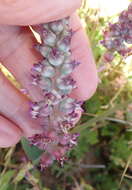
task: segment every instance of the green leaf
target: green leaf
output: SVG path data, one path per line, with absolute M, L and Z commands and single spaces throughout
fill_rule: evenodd
M 10 184 L 9 183 L 14 174 L 15 171 L 11 170 L 10 170 L 8 171 L 4 174 L 5 175 L 0 176 L 0 190 L 7 190 L 7 188 L 8 188 Z
M 98 132 L 96 131 L 89 131 L 88 136 L 87 134 L 88 141 L 90 145 L 94 145 L 94 144 L 98 143 Z
M 35 146 L 31 146 L 28 141 L 28 140 L 23 137 L 21 140 L 21 143 L 24 150 L 26 154 L 29 159 L 30 160 L 34 163 L 32 164 L 38 164 L 38 163 L 43 152 L 43 151 L 39 149 Z
M 85 112 L 95 113 L 95 115 L 98 111 L 99 109 L 100 111 L 101 101 L 98 94 L 96 93 L 91 99 L 85 102 Z

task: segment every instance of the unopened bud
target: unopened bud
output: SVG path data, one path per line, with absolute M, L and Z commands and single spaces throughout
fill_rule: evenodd
M 48 56 L 48 59 L 51 65 L 52 63 L 53 66 L 57 66 L 55 67 L 62 65 L 62 64 L 64 61 L 64 56 L 58 49 L 54 48 L 53 48 Z

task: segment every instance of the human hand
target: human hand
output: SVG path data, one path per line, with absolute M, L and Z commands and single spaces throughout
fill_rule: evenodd
M 28 1 L 20 0 L 0 0 L 0 11 L 1 15 L 0 24 L 0 60 L 5 67 L 14 75 L 17 80 L 24 88 L 28 90 L 31 100 L 36 101 L 40 100 L 42 96 L 41 92 L 35 87 L 31 86 L 29 77 L 32 66 L 36 62 L 41 59 L 41 56 L 35 51 L 33 47 L 36 41 L 33 35 L 27 25 L 32 25 L 51 21 L 65 17 L 71 15 L 70 21 L 70 25 L 74 32 L 76 31 L 72 39 L 71 50 L 72 48 L 73 56 L 74 58 L 82 63 L 73 73 L 73 77 L 77 82 L 78 89 L 77 87 L 72 94 L 73 97 L 78 99 L 85 100 L 91 97 L 95 91 L 97 86 L 98 80 L 96 68 L 88 42 L 87 37 L 82 28 L 80 21 L 78 17 L 74 12 L 80 5 L 81 0 L 73 0 L 69 1 L 63 0 L 53 0 L 55 1 L 40 0 L 39 2 L 35 0 L 26 0 Z M 28 113 L 29 105 L 29 99 L 14 87 L 2 73 L 0 73 L 0 147 L 7 147 L 11 146 L 15 144 L 20 140 L 21 136 L 32 136 L 33 134 L 41 131 L 37 120 L 33 120 Z

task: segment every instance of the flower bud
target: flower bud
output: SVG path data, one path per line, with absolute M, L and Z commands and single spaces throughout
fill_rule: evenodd
M 40 75 L 31 75 L 32 77 L 32 83 L 31 84 L 36 86 L 36 84 L 37 86 L 40 80 Z
M 34 119 L 38 117 L 39 114 L 40 104 L 36 102 L 34 102 L 33 104 L 32 102 L 30 109 L 30 113 L 32 117 L 33 119 L 34 117 Z
M 39 113 L 40 117 L 46 117 L 50 115 L 52 111 L 52 107 L 50 105 L 46 104 L 39 110 Z
M 80 135 L 78 134 L 80 133 L 75 133 L 71 135 L 71 138 L 69 143 L 69 147 L 71 148 L 76 145 L 77 145 L 77 140 Z
M 60 66 L 64 61 L 64 56 L 57 48 L 53 48 L 50 52 L 48 56 L 48 59 L 51 65 L 52 63 L 52 65 L 57 67 Z
M 56 21 L 49 23 L 49 28 L 50 26 L 51 30 L 57 34 L 61 33 L 63 31 L 64 27 L 63 26 L 63 22 L 61 21 Z
M 52 47 L 53 46 L 55 45 L 56 39 L 56 35 L 52 32 L 45 29 L 43 31 L 44 41 L 43 39 L 44 44 L 45 44 Z
M 54 159 L 54 158 L 51 154 L 47 153 L 43 153 L 43 154 L 40 161 L 40 166 L 42 171 L 46 168 L 48 167 L 53 163 Z
M 41 71 L 41 76 L 48 78 L 51 78 L 55 76 L 55 70 L 52 66 L 48 65 L 50 66 L 45 66 L 42 72 Z
M 52 87 L 52 83 L 50 79 L 46 78 L 41 78 L 41 79 L 38 84 L 41 89 L 44 90 L 51 91 Z
M 61 67 L 61 75 L 63 76 L 71 74 L 74 69 L 79 65 L 80 65 L 80 62 L 78 62 L 74 60 L 74 61 L 69 62 L 69 61 Z
M 57 160 L 59 161 L 64 155 L 66 151 L 65 148 L 61 147 L 55 147 L 52 152 L 52 154 L 56 159 Z
M 76 83 L 69 75 L 68 77 L 62 78 L 58 78 L 56 81 L 57 87 L 61 92 L 62 94 L 66 94 L 65 95 L 70 93 L 72 89 L 76 87 L 75 83 L 76 85 Z
M 65 38 L 57 42 L 58 48 L 60 51 L 67 52 L 70 50 L 70 41 L 69 37 L 65 37 Z
M 70 98 L 66 98 L 68 99 L 64 99 L 60 104 L 60 111 L 61 111 L 66 114 L 72 113 L 74 110 L 74 99 Z
M 61 75 L 63 76 L 71 74 L 73 70 L 73 67 L 68 63 L 66 64 L 64 64 L 61 68 Z
M 111 62 L 114 58 L 114 57 L 113 53 L 109 52 L 106 52 L 103 57 L 105 62 Z
M 38 63 L 33 65 L 32 71 L 35 71 L 40 73 L 42 70 L 43 66 L 40 62 Z
M 51 50 L 51 48 L 47 46 L 40 45 L 36 45 L 38 46 L 35 46 L 38 52 L 39 51 L 40 52 L 42 56 L 47 57 L 49 54 Z

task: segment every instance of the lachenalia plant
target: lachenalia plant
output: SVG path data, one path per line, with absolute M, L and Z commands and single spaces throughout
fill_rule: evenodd
M 126 56 L 132 55 L 132 1 L 129 5 L 127 10 L 122 11 L 119 15 L 117 22 L 113 23 L 109 23 L 109 25 L 105 31 L 104 32 L 103 38 L 104 38 L 101 42 L 103 46 L 107 49 L 107 51 L 104 55 L 104 61 L 107 62 L 111 62 L 114 58 L 115 53 L 117 53 L 123 57 L 128 57 Z
M 40 149 L 44 151 L 41 157 L 40 162 L 41 170 L 49 167 L 56 159 L 61 165 L 66 158 L 67 152 L 74 147 L 77 143 L 78 133 L 73 133 L 69 132 L 74 128 L 76 121 L 78 117 L 78 110 L 81 110 L 81 106 L 82 102 L 77 100 L 70 97 L 70 95 L 73 89 L 77 88 L 76 83 L 71 75 L 73 71 L 80 63 L 78 61 L 70 59 L 72 54 L 70 46 L 72 37 L 74 33 L 69 26 L 69 18 L 64 18 L 64 19 L 40 25 L 40 33 L 41 43 L 35 46 L 37 51 L 40 52 L 44 59 L 39 62 L 34 64 L 31 72 L 32 80 L 32 84 L 39 87 L 42 91 L 43 95 L 43 99 L 38 102 L 32 102 L 30 110 L 31 115 L 33 119 L 41 118 L 42 122 L 42 128 L 43 132 L 40 134 L 36 134 L 33 136 L 28 138 L 30 144 L 36 146 Z

